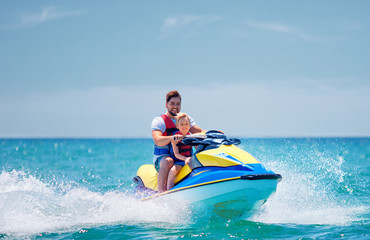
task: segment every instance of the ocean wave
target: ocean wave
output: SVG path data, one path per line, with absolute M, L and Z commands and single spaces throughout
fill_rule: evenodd
M 3 171 L 0 176 L 0 234 L 4 234 L 10 236 L 24 236 L 47 232 L 61 232 L 76 231 L 84 227 L 89 227 L 113 224 L 123 224 L 128 225 L 136 223 L 140 223 L 161 222 L 174 224 L 186 221 L 188 214 L 188 210 L 184 204 L 179 204 L 175 202 L 170 203 L 166 203 L 158 201 L 141 201 L 131 193 L 125 192 L 112 191 L 104 193 L 94 192 L 82 187 L 72 186 L 67 183 L 44 182 L 31 175 L 21 171 L 14 170 L 9 172 Z M 62 185 L 64 190 L 60 191 Z
M 342 168 L 343 159 L 339 157 L 338 160 L 323 158 L 315 161 L 309 168 L 306 164 L 298 165 L 293 165 L 288 162 L 270 162 L 269 165 L 283 176 L 283 180 L 279 183 L 276 194 L 271 198 L 266 203 L 256 215 L 252 216 L 251 220 L 254 221 L 267 223 L 328 225 L 347 225 L 361 220 L 364 213 L 368 212 L 368 207 L 362 205 L 354 200 L 352 186 L 358 182 L 352 179 L 353 183 L 345 182 L 344 177 L 347 173 Z

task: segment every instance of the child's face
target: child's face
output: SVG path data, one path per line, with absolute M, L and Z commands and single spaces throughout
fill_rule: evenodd
M 180 132 L 184 135 L 188 135 L 186 134 L 188 133 L 190 129 L 190 125 L 189 121 L 185 118 L 181 118 L 178 123 L 178 128 Z

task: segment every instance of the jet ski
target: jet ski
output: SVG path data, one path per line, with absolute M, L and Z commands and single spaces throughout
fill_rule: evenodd
M 159 193 L 157 183 L 157 172 L 153 164 L 146 164 L 139 167 L 137 174 L 132 180 L 136 185 L 136 189 L 143 201 L 149 201 L 155 199 L 184 201 L 197 210 L 209 210 L 221 217 L 230 218 L 243 215 L 249 215 L 260 208 L 267 200 L 272 195 L 276 192 L 278 182 L 282 179 L 281 175 L 268 170 L 257 160 L 252 155 L 238 147 L 241 141 L 235 138 L 227 138 L 225 134 L 215 130 L 211 130 L 202 135 L 198 135 L 184 138 L 182 141 L 185 145 L 197 146 L 197 149 L 191 158 L 190 163 L 182 168 L 176 178 L 174 187 L 166 192 Z

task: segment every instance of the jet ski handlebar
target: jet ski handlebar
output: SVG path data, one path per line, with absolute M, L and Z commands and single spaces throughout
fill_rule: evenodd
M 230 138 L 228 139 L 222 132 L 215 130 L 210 130 L 205 133 L 205 135 L 195 134 L 186 136 L 182 141 L 185 145 L 197 146 L 200 145 L 206 146 L 213 145 L 230 145 L 235 144 L 233 145 L 238 145 L 241 143 L 240 139 L 234 138 Z
M 194 146 L 203 145 L 210 145 L 210 143 L 206 141 L 201 140 L 196 138 L 186 138 L 182 140 L 183 144 L 188 145 Z

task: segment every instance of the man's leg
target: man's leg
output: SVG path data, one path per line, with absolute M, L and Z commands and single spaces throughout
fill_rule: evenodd
M 171 157 L 167 156 L 168 157 L 163 157 L 160 161 L 160 167 L 158 175 L 158 188 L 159 192 L 163 192 L 166 191 L 167 181 L 169 171 L 174 165 L 174 161 Z

